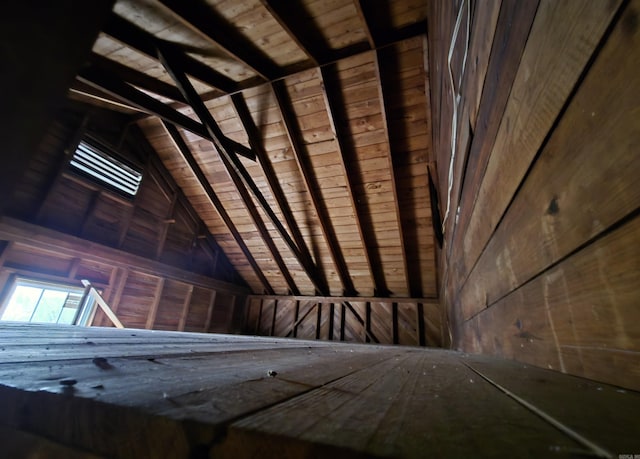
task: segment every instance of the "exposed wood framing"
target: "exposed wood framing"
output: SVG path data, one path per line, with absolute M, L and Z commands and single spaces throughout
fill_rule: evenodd
M 280 72 L 278 68 L 264 52 L 248 39 L 213 9 L 203 2 L 191 0 L 160 0 L 161 3 L 188 27 L 203 37 L 221 48 L 230 56 L 252 69 L 261 76 L 263 80 L 270 80 L 278 77 Z
M 104 29 L 104 32 L 119 41 L 153 59 L 157 59 L 156 49 L 159 44 L 169 45 L 168 43 L 164 43 L 160 40 L 115 14 L 112 14 Z M 184 71 L 190 75 L 214 88 L 226 93 L 232 92 L 238 89 L 237 84 L 230 78 L 214 70 L 205 64 L 188 56 L 184 56 L 183 65 Z
M 88 290 L 93 296 L 96 302 L 105 314 L 112 322 L 117 328 L 124 328 L 124 326 L 121 322 L 117 317 L 114 310 L 110 307 L 97 290 L 92 286 L 90 282 L 86 280 L 82 280 L 82 283 Z
M 322 308 L 323 304 L 319 303 L 317 306 L 316 324 L 315 333 L 315 337 L 316 339 L 320 339 L 321 335 L 321 326 L 322 312 Z
M 371 331 L 367 325 L 367 322 L 360 315 L 354 307 L 347 301 L 342 302 L 347 308 L 355 317 L 359 323 L 363 326 L 365 334 L 365 338 L 369 341 L 367 342 L 372 341 L 376 343 L 381 343 Z M 368 301 L 368 303 L 370 308 L 370 303 Z
M 315 28 L 302 27 L 302 24 L 299 19 L 306 16 L 304 9 L 299 2 L 282 2 L 275 0 L 260 0 L 274 18 L 304 52 L 313 61 L 314 65 L 318 65 L 327 61 L 327 49 L 324 38 L 319 30 Z
M 254 334 L 258 335 L 260 331 L 260 327 L 262 319 L 263 307 L 263 300 L 260 300 L 259 307 L 258 317 L 256 323 Z M 246 299 L 249 301 L 250 299 L 251 298 Z
M 299 290 L 270 234 L 267 229 L 265 224 L 257 210 L 247 188 L 249 188 L 282 237 L 297 258 L 301 255 L 286 230 L 265 199 L 261 192 L 236 155 L 230 153 L 222 140 L 224 136 L 212 116 L 191 84 L 186 74 L 179 69 L 179 57 L 166 49 L 159 50 L 160 60 L 198 116 L 209 132 L 213 143 L 228 173 L 235 185 L 265 244 L 269 249 L 285 280 L 292 294 L 299 294 Z
M 373 249 L 375 245 L 367 233 L 364 231 L 362 221 L 362 212 L 357 204 L 352 184 L 352 177 L 347 167 L 346 153 L 344 144 L 346 137 L 342 130 L 338 128 L 340 122 L 337 120 L 336 107 L 337 101 L 334 99 L 340 88 L 333 87 L 331 83 L 332 76 L 327 67 L 321 67 L 319 73 L 321 81 L 323 95 L 333 136 L 338 149 L 339 157 L 351 205 L 360 237 L 362 242 L 367 264 L 371 277 L 374 281 L 376 296 L 387 296 L 389 294 L 379 260 Z
M 276 321 L 278 302 L 278 300 L 274 300 L 273 311 L 272 319 L 271 323 L 270 332 L 270 336 L 274 336 L 275 332 Z
M 211 327 L 211 324 L 213 316 L 213 311 L 215 304 L 217 293 L 215 290 L 212 290 L 210 299 L 207 310 L 207 316 L 205 322 L 203 331 L 208 332 Z
M 391 297 L 355 296 L 311 296 L 273 295 L 250 295 L 249 299 L 260 299 L 271 300 L 275 299 L 282 300 L 297 300 L 306 301 L 304 300 L 328 303 L 333 302 L 337 303 L 346 301 L 349 302 L 384 302 L 388 303 L 392 302 L 401 303 L 420 303 L 436 305 L 440 302 L 436 297 Z
M 176 87 L 146 74 L 95 53 L 92 53 L 90 60 L 91 64 L 102 71 L 107 72 L 117 77 L 121 80 L 135 85 L 140 88 L 175 101 L 185 103 L 184 97 Z
M 300 301 L 296 299 L 295 307 L 294 320 L 292 330 L 292 334 L 294 338 L 297 337 L 297 326 L 296 324 L 298 323 L 300 306 Z
M 154 260 L 88 241 L 63 233 L 8 217 L 0 217 L 0 240 L 11 240 L 18 243 L 37 248 L 42 251 L 65 255 L 71 258 L 77 257 L 102 263 L 108 263 L 115 267 L 122 268 L 136 267 L 136 271 L 148 275 L 157 275 L 159 271 L 165 277 L 181 281 L 187 280 L 192 284 L 206 288 L 219 288 L 231 294 L 246 295 L 247 289 L 240 286 L 183 270 L 172 266 L 160 263 Z
M 192 153 L 176 127 L 169 123 L 163 121 L 163 125 L 183 158 L 188 165 L 202 187 L 211 203 L 215 208 L 253 269 L 266 291 L 272 294 L 274 293 L 273 289 L 245 243 L 232 220 L 210 184 L 206 176 L 198 164 Z
M 426 338 L 424 320 L 424 307 L 422 303 L 418 303 L 416 312 L 417 314 L 418 332 L 419 338 L 419 342 L 420 346 L 427 346 Z
M 399 340 L 398 319 L 398 305 L 396 302 L 392 303 L 392 326 L 393 344 L 399 344 Z
M 310 315 L 314 308 L 319 306 L 322 303 L 314 302 L 314 305 L 307 310 L 302 316 L 296 319 L 291 329 L 285 336 L 287 337 L 292 336 L 297 337 L 297 327 Z M 298 317 L 299 313 L 299 307 L 296 308 L 295 316 Z M 297 302 L 297 306 L 299 306 L 299 302 Z
M 403 223 L 400 206 L 400 201 L 396 181 L 396 168 L 393 160 L 395 148 L 389 134 L 389 120 L 388 105 L 384 89 L 385 82 L 380 64 L 379 51 L 375 50 L 373 54 L 377 83 L 378 95 L 381 107 L 381 113 L 383 120 L 383 127 L 385 139 L 388 146 L 387 151 L 387 158 L 389 163 L 390 171 L 391 184 L 393 195 L 395 215 L 397 220 L 399 232 L 401 252 L 401 262 L 405 273 L 406 291 L 411 295 L 415 295 L 416 290 L 419 290 L 419 286 L 411 286 L 409 271 L 410 267 L 407 258 L 407 245 L 406 247 L 403 227 Z
M 251 146 L 262 168 L 272 194 L 278 205 L 293 236 L 297 250 L 292 250 L 298 261 L 317 290 L 323 294 L 329 294 L 329 289 L 323 274 L 314 263 L 308 248 L 282 189 L 263 144 L 262 140 L 244 99 L 240 93 L 231 96 L 232 102 L 238 116 L 247 134 Z
M 179 196 L 178 193 L 174 193 L 173 197 L 171 199 L 170 207 L 168 211 L 166 220 L 164 222 L 162 230 L 160 234 L 158 245 L 156 251 L 156 259 L 160 259 L 165 246 L 170 226 L 175 223 L 174 215 Z
M 361 0 L 353 0 L 353 4 L 362 23 L 368 43 L 371 49 L 376 49 L 376 41 L 371 27 L 369 23 L 365 9 L 367 4 Z
M 187 293 L 184 298 L 184 303 L 182 303 L 182 311 L 180 314 L 180 319 L 178 322 L 178 331 L 184 331 L 184 327 L 187 321 L 187 317 L 189 314 L 189 307 L 191 304 L 191 297 L 193 294 L 193 285 L 189 285 L 187 289 Z
M 314 210 L 318 217 L 323 237 L 330 251 L 331 256 L 343 286 L 343 294 L 349 296 L 357 294 L 351 278 L 343 255 L 325 205 L 318 192 L 320 188 L 305 150 L 295 116 L 291 108 L 291 102 L 283 82 L 273 82 L 272 87 L 277 103 L 277 107 L 283 121 L 285 130 L 293 152 L 299 170 L 303 178 L 305 189 L 310 197 Z
M 333 302 L 329 304 L 329 334 L 328 338 L 329 340 L 333 340 L 334 338 L 334 334 L 335 306 Z
M 203 125 L 163 103 L 104 71 L 89 67 L 81 71 L 77 76 L 80 81 L 104 91 L 110 95 L 146 112 L 154 115 L 165 121 L 179 126 L 208 140 L 212 140 L 211 136 Z M 254 161 L 256 156 L 248 149 L 237 142 L 222 136 L 222 141 L 235 152 Z
M 148 313 L 145 328 L 148 329 L 152 329 L 155 323 L 158 308 L 165 282 L 165 278 L 158 278 L 157 284 L 155 290 L 153 294 L 151 306 Z

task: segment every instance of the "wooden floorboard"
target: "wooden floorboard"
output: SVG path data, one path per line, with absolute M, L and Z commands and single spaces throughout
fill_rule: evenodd
M 496 366 L 496 359 L 475 355 L 466 357 L 462 360 L 472 369 L 533 404 L 541 410 L 616 455 L 623 451 L 636 451 L 638 447 L 637 435 L 640 431 L 638 424 L 632 427 L 627 425 L 628 421 L 634 414 L 640 401 L 640 393 L 627 390 L 582 378 L 563 375 L 557 372 L 539 368 L 513 361 L 502 361 Z M 590 416 L 585 416 L 585 402 L 591 411 L 601 413 L 611 413 L 606 423 L 594 423 Z
M 29 438 L 35 451 L 65 452 L 110 457 L 421 457 L 566 457 L 576 454 L 593 454 L 590 443 L 614 455 L 640 450 L 640 432 L 635 421 L 640 404 L 640 393 L 510 362 L 443 350 L 259 337 L 102 328 L 31 326 L 6 323 L 0 325 L 0 433 L 8 447 L 20 452 Z M 502 385 L 590 441 L 586 446 L 496 387 Z

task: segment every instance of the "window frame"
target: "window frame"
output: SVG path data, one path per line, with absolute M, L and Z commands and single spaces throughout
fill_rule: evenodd
M 98 306 L 93 295 L 90 295 L 89 288 L 67 281 L 46 279 L 15 273 L 8 278 L 0 302 L 0 322 L 9 321 L 2 318 L 18 287 L 23 286 L 43 289 L 40 296 L 31 314 L 29 320 L 15 321 L 21 323 L 47 323 L 53 325 L 65 325 L 90 326 Z M 81 294 L 78 304 L 78 307 L 70 324 L 67 322 L 59 323 L 59 321 L 68 298 L 64 302 L 57 319 L 56 322 L 37 322 L 33 321 L 33 317 L 40 306 L 42 300 L 42 296 L 46 290 L 53 291 L 61 291 L 69 293 Z

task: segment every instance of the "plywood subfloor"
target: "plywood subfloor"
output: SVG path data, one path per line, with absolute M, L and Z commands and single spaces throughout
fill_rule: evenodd
M 56 457 L 323 457 L 393 456 L 402 457 L 565 457 L 577 454 L 607 456 L 640 451 L 640 429 L 636 420 L 640 407 L 640 393 L 511 362 L 441 350 L 223 335 L 95 328 L 55 327 L 4 323 L 0 330 L 0 440 L 25 458 L 36 451 Z

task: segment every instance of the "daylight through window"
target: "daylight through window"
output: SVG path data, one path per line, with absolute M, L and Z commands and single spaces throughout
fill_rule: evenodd
M 0 320 L 7 321 L 38 322 L 45 323 L 86 325 L 90 317 L 94 301 L 89 297 L 85 297 L 83 288 L 59 284 L 37 281 L 18 277 L 14 282 L 12 289 L 2 309 Z

